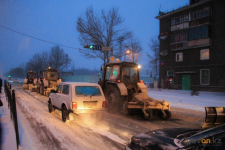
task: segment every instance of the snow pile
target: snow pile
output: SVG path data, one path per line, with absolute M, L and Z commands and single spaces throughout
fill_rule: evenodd
M 225 93 L 217 92 L 211 92 L 201 91 L 199 92 L 199 96 L 191 96 L 191 91 L 185 90 L 179 90 L 157 89 L 148 89 L 148 92 L 149 96 L 160 100 L 165 99 L 166 102 L 170 102 L 171 106 L 172 107 L 176 107 L 194 110 L 201 111 L 205 111 L 205 107 L 221 107 L 225 106 Z

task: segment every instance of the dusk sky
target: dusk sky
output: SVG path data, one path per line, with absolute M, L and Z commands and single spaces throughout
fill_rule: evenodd
M 74 61 L 75 68 L 80 68 L 99 69 L 103 62 L 101 59 L 90 59 L 83 57 L 81 53 L 79 53 L 78 48 L 83 48 L 78 41 L 79 34 L 76 28 L 77 17 L 85 13 L 86 7 L 93 6 L 94 11 L 98 13 L 103 9 L 107 11 L 114 6 L 119 8 L 119 13 L 125 20 L 123 24 L 129 30 L 133 32 L 135 36 L 141 41 L 141 45 L 143 49 L 141 59 L 138 63 L 145 67 L 148 67 L 147 63 L 148 61 L 146 55 L 149 50 L 148 44 L 151 37 L 157 37 L 159 34 L 159 20 L 155 19 L 158 14 L 159 10 L 164 11 L 170 10 L 189 3 L 189 0 L 81 0 L 31 0 L 0 0 L 0 75 L 4 72 L 10 71 L 9 70 L 29 61 L 35 53 L 39 53 L 42 51 L 50 51 L 52 47 L 57 45 L 37 40 L 11 31 L 4 28 L 5 27 L 39 39 L 67 46 L 67 47 L 60 46 L 69 56 L 72 60 L 72 65 Z M 67 48 L 69 47 L 73 47 L 76 49 Z

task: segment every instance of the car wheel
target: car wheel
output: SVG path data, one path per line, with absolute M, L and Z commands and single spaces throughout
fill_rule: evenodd
M 163 120 L 167 120 L 171 118 L 171 112 L 168 110 L 164 110 L 166 114 L 166 117 L 161 111 L 161 116 Z
M 66 121 L 68 117 L 68 112 L 66 106 L 62 106 L 62 121 L 65 122 L 66 122 Z
M 48 105 L 49 113 L 54 112 L 54 108 L 51 101 L 49 101 Z
M 153 110 L 151 109 L 147 109 L 146 111 L 148 115 L 147 118 L 145 115 L 145 119 L 150 120 L 153 118 Z

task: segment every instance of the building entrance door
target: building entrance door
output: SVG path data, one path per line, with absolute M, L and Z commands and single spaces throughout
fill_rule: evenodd
M 191 82 L 190 75 L 182 75 L 182 90 L 190 90 L 190 86 Z

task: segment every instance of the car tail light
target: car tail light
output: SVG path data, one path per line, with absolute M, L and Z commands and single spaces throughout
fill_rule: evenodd
M 104 101 L 103 100 L 102 107 L 105 107 L 106 105 L 106 101 Z
M 117 81 L 118 83 L 122 81 L 118 79 Z
M 77 109 L 77 102 L 72 102 L 72 109 Z

